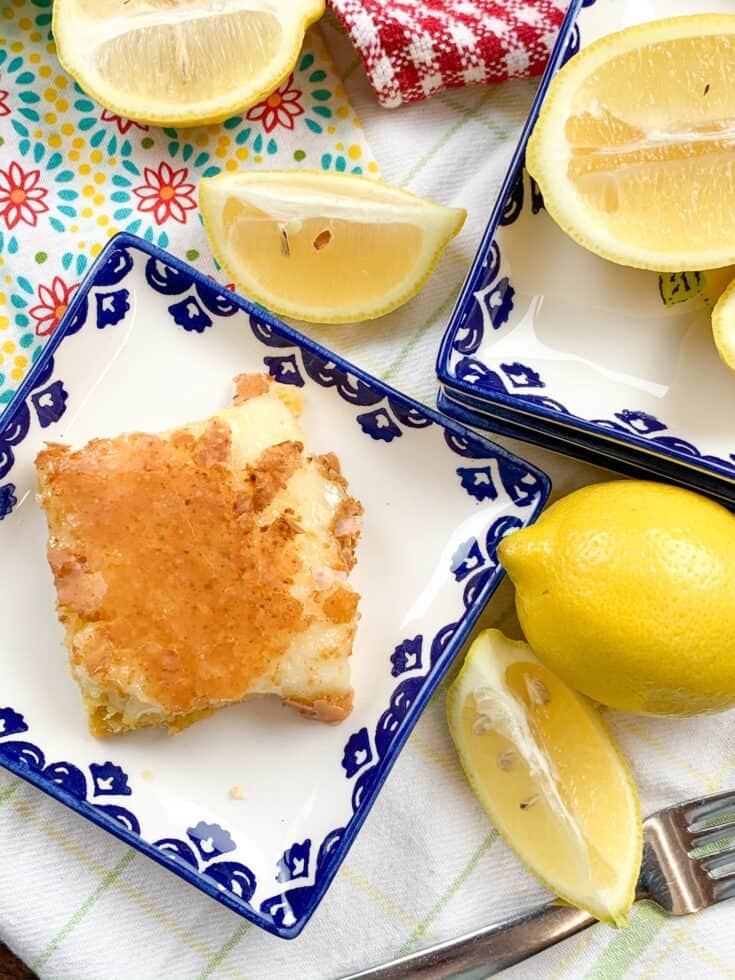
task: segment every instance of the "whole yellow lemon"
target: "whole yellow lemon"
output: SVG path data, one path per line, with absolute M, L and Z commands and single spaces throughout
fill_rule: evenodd
M 518 617 L 533 651 L 570 686 L 602 703 L 625 711 L 685 715 L 735 706 L 735 515 L 716 503 L 685 490 L 656 483 L 629 480 L 592 485 L 572 493 L 551 506 L 534 525 L 506 537 L 499 547 L 499 557 L 515 585 Z

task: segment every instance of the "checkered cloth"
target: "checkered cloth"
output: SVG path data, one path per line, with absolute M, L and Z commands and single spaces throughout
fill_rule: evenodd
M 346 28 L 365 65 L 369 78 L 381 104 L 388 108 L 423 99 L 445 88 L 501 81 L 518 76 L 539 74 L 544 68 L 564 15 L 567 0 L 331 0 L 333 9 Z

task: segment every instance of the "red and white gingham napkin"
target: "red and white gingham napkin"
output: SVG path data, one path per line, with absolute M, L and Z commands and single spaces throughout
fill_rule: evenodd
M 445 88 L 501 81 L 514 77 L 538 74 L 543 70 L 563 18 L 567 0 L 330 0 L 335 13 L 345 26 L 364 62 L 369 78 L 381 104 L 390 107 L 423 99 Z

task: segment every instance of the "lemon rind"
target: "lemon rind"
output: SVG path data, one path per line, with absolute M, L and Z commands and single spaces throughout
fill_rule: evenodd
M 733 371 L 735 371 L 735 278 L 722 294 L 716 303 L 712 313 L 712 325 L 714 341 L 719 355 L 724 364 Z

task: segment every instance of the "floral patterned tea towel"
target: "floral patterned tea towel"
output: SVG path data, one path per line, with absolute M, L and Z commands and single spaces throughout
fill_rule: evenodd
M 292 167 L 370 173 L 378 171 L 317 28 L 310 31 L 295 71 L 269 98 L 221 124 L 181 130 L 148 126 L 115 116 L 90 99 L 59 66 L 50 32 L 51 0 L 7 0 L 0 10 L 0 411 L 59 322 L 80 280 L 109 237 L 122 230 L 134 233 L 192 262 L 208 274 L 222 278 L 210 254 L 197 210 L 198 178 L 244 167 L 283 169 Z

